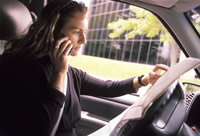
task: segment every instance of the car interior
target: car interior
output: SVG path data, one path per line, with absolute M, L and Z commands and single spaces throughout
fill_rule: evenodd
M 118 135 L 122 135 L 126 136 L 130 135 L 143 136 L 141 135 L 156 136 L 199 136 L 200 134 L 200 112 L 199 108 L 200 102 L 200 92 L 194 92 L 186 95 L 182 82 L 177 82 L 174 89 L 168 88 L 165 93 L 160 96 L 151 106 L 147 112 L 145 117 L 134 126 L 131 121 L 125 125 Z M 148 10 L 156 15 L 171 34 L 183 52 L 188 57 L 200 58 L 199 47 L 200 37 L 192 27 L 185 15 L 185 12 L 200 5 L 200 1 L 194 0 L 187 1 L 183 0 L 158 1 L 154 0 L 113 0 L 115 1 L 137 6 Z M 88 135 L 108 124 L 108 122 L 117 116 L 134 103 L 139 97 L 134 95 L 122 96 L 113 98 L 97 97 L 82 95 L 80 100 L 82 108 L 81 119 L 78 124 L 77 129 L 77 134 L 80 136 Z M 1 0 L 0 5 L 0 41 L 6 41 L 23 33 L 25 33 L 28 27 L 37 17 L 42 9 L 51 0 Z M 200 77 L 200 67 L 195 69 L 198 77 Z M 180 25 L 180 20 L 182 20 L 182 24 Z

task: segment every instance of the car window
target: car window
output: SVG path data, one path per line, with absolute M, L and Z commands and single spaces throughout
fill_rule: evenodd
M 163 64 L 171 66 L 184 59 L 185 57 L 176 43 L 162 24 L 155 15 L 148 11 L 144 9 L 131 5 L 123 3 L 113 1 L 109 0 L 91 0 L 88 2 L 89 8 L 89 29 L 87 33 L 87 43 L 84 47 L 82 51 L 82 55 L 77 57 L 69 57 L 70 65 L 81 69 L 85 71 L 94 76 L 105 79 L 111 79 L 116 80 L 125 79 L 130 77 L 134 77 L 138 76 L 142 74 L 148 74 L 156 64 Z M 198 27 L 194 28 L 199 28 L 200 24 L 198 15 L 196 15 L 200 13 L 199 6 L 193 10 L 186 12 L 187 16 L 191 18 L 192 23 Z M 185 82 L 190 82 L 200 84 L 199 78 L 198 80 L 194 71 L 190 71 L 179 79 Z M 0 41 L 0 54 L 2 54 L 6 41 Z M 188 14 L 192 11 L 197 11 L 193 14 Z
M 200 6 L 199 6 L 186 12 L 185 13 L 185 14 L 190 22 L 193 26 L 193 27 L 200 36 Z
M 155 15 L 144 9 L 134 6 L 127 4 L 112 1 L 108 0 L 91 0 L 89 7 L 89 29 L 87 35 L 87 43 L 82 51 L 83 55 L 76 57 L 70 57 L 70 63 L 71 65 L 82 69 L 95 76 L 105 79 L 112 79 L 116 80 L 121 79 L 125 79 L 130 77 L 137 76 L 142 74 L 146 74 L 151 71 L 154 65 L 159 64 L 164 64 L 170 66 L 175 64 L 185 58 L 184 54 L 182 53 L 176 43 L 162 24 Z M 195 72 L 189 72 L 190 78 L 188 78 L 188 75 L 182 77 L 181 80 L 191 82 L 200 83 L 200 81 L 195 78 Z

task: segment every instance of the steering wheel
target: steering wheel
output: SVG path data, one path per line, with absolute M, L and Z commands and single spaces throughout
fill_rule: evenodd
M 177 136 L 181 129 L 184 123 L 186 115 L 186 111 L 185 96 L 182 85 L 177 79 L 176 81 L 171 83 L 171 85 L 169 81 L 167 86 L 166 84 L 161 87 L 157 87 L 157 85 L 153 85 L 152 88 L 149 89 L 145 95 L 140 98 L 137 103 L 131 106 L 124 112 L 123 117 L 116 127 L 115 128 L 113 132 L 112 130 L 111 136 L 147 136 L 145 135 L 152 136 Z M 167 90 L 164 88 L 168 86 Z
M 192 58 L 188 58 L 183 61 L 175 65 L 171 68 L 160 78 L 151 87 L 144 96 L 143 96 L 135 103 L 126 110 L 123 114 L 123 116 L 115 127 L 111 134 L 113 136 L 130 136 L 128 135 L 135 136 L 141 135 L 156 136 L 175 136 L 180 135 L 185 123 L 184 123 L 186 116 L 186 109 L 185 96 L 182 85 L 177 79 L 183 74 L 188 71 L 200 65 L 200 59 Z
M 130 129 L 133 131 L 130 131 L 128 135 L 137 135 L 160 136 L 173 136 L 177 135 L 183 124 L 186 116 L 186 112 L 185 95 L 182 86 L 180 82 L 174 82 L 166 91 L 166 92 L 159 97 L 155 102 L 153 102 L 147 111 L 143 119 L 138 122 L 137 125 L 135 125 L 134 129 Z M 128 132 L 127 129 L 123 132 Z

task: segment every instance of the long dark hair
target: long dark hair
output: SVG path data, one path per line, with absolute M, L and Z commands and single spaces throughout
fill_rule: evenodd
M 67 21 L 72 17 L 73 17 L 74 13 L 78 11 L 80 12 L 84 12 L 85 8 L 87 11 L 87 8 L 84 3 L 80 2 L 65 0 L 65 2 L 59 1 L 58 2 L 57 0 L 47 4 L 47 6 L 43 9 L 41 13 L 37 19 L 30 27 L 27 34 L 26 34 L 8 42 L 5 49 L 4 53 L 14 57 L 19 56 L 27 56 L 33 58 L 39 58 L 44 56 L 48 53 L 50 48 L 54 43 L 54 39 L 56 34 L 59 33 L 58 30 L 61 30 Z

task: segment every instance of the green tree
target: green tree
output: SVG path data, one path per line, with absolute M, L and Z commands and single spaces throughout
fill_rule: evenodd
M 119 18 L 116 22 L 112 22 L 108 24 L 108 29 L 110 29 L 114 31 L 108 35 L 111 38 L 116 38 L 121 34 L 128 30 L 130 32 L 124 36 L 126 37 L 124 38 L 129 39 L 134 37 L 137 35 L 144 35 L 147 37 L 154 37 L 158 35 L 160 36 L 160 39 L 162 42 L 167 41 L 170 43 L 172 42 L 172 39 L 170 35 L 163 25 L 162 24 L 157 18 L 157 17 L 150 12 L 144 9 L 138 7 L 132 6 L 129 7 L 134 16 L 127 19 L 125 19 Z
M 107 25 L 108 29 L 113 30 L 109 35 L 110 38 L 116 38 L 118 37 L 125 32 L 128 31 L 128 32 L 125 36 L 126 39 L 129 39 L 134 37 L 137 35 L 145 35 L 145 36 L 150 38 L 151 37 L 159 36 L 161 42 L 167 42 L 168 44 L 172 44 L 173 46 L 177 46 L 175 42 L 173 40 L 171 36 L 168 31 L 167 31 L 163 25 L 155 15 L 148 11 L 144 9 L 133 6 L 128 7 L 130 8 L 131 14 L 132 16 L 126 19 L 119 18 L 116 22 L 112 22 Z M 178 53 L 175 54 L 175 57 L 176 61 L 178 57 Z M 174 60 L 172 60 L 171 61 L 172 65 L 174 64 Z M 177 52 L 179 51 L 174 51 Z M 173 58 L 174 59 L 174 55 Z

